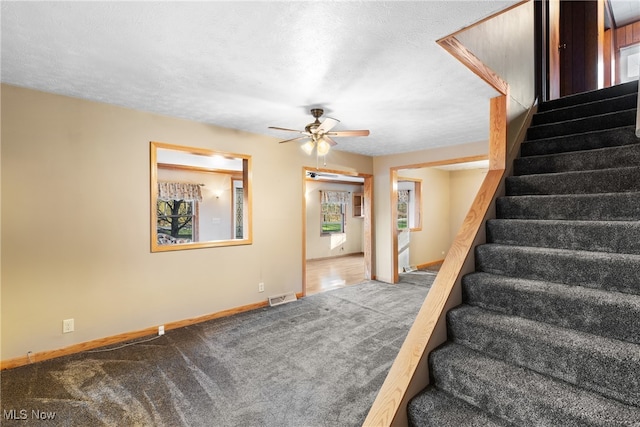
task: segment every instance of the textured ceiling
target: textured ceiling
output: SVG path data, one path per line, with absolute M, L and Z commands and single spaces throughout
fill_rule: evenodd
M 2 2 L 1 79 L 5 83 L 199 121 L 285 139 L 296 135 L 267 128 L 271 126 L 300 129 L 313 120 L 308 111 L 312 107 L 325 108 L 325 115 L 341 120 L 334 130 L 371 129 L 370 137 L 339 138 L 337 149 L 374 156 L 484 140 L 488 134 L 488 99 L 497 94 L 435 43 L 436 40 L 519 1 L 464 1 L 388 2 L 384 1 L 138 2 Z
M 624 26 L 637 21 L 640 19 L 640 1 L 636 0 L 609 0 L 608 4 L 612 13 L 615 23 L 617 27 Z

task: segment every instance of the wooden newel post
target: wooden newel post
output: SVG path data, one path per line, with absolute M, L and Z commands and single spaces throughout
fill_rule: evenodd
M 507 104 L 507 95 L 501 95 L 490 100 L 490 118 L 489 141 L 489 169 L 494 170 L 504 170 L 506 166 L 507 140 Z

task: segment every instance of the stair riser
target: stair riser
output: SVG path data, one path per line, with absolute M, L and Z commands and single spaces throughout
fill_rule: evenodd
M 634 255 L 610 254 L 595 252 L 582 252 L 545 250 L 502 245 L 487 244 L 476 247 L 476 270 L 499 275 L 527 279 L 554 282 L 633 294 L 640 294 L 640 256 Z
M 592 116 L 610 113 L 621 110 L 632 109 L 637 107 L 637 93 L 590 103 L 537 113 L 532 117 L 532 125 L 538 125 L 577 119 Z
M 487 242 L 506 245 L 540 247 L 562 249 L 634 254 L 640 255 L 640 222 L 560 222 L 523 220 L 503 220 L 498 219 L 487 221 Z
M 624 402 L 628 404 L 640 406 L 640 383 L 636 374 L 640 359 L 640 346 L 601 339 L 586 334 L 582 335 L 545 325 L 539 326 L 539 322 L 528 322 L 518 318 L 491 314 L 485 310 L 463 306 L 448 313 L 448 321 L 449 339 L 455 342 L 511 364 L 518 365 Z M 617 344 L 618 353 L 604 351 L 596 346 L 608 346 Z M 579 342 L 572 346 L 571 340 Z
M 572 289 L 561 289 L 558 284 L 539 282 L 519 282 L 505 283 L 501 281 L 494 281 L 481 276 L 480 278 L 469 275 L 463 279 L 463 300 L 468 304 L 510 315 L 517 316 L 558 326 L 577 330 L 608 338 L 621 340 L 640 345 L 640 323 L 637 319 L 640 314 L 640 305 L 637 298 L 630 297 L 627 302 L 623 298 L 609 299 L 603 293 L 584 291 L 578 288 Z
M 432 387 L 429 387 L 426 392 L 418 395 L 409 402 L 408 409 L 409 427 L 459 427 L 464 425 L 468 426 L 489 427 L 507 427 L 507 424 L 482 412 L 477 408 Z M 455 407 L 455 411 L 451 411 L 451 407 Z
M 497 218 L 568 220 L 582 220 L 593 221 L 597 220 L 610 221 L 635 221 L 640 220 L 640 193 L 622 193 L 617 194 L 580 195 L 570 196 L 539 196 L 505 197 L 498 198 L 496 204 Z
M 554 109 L 563 108 L 584 103 L 593 102 L 609 98 L 612 98 L 634 93 L 638 94 L 638 80 L 627 83 L 613 86 L 604 89 L 577 94 L 560 98 L 542 103 L 539 108 L 539 111 L 546 111 Z
M 526 142 L 521 145 L 521 156 L 523 157 L 561 153 L 595 149 L 633 144 L 637 144 L 639 140 L 635 135 L 635 125 L 625 127 L 575 135 L 544 139 Z
M 535 126 L 530 127 L 527 132 L 527 141 L 568 135 L 614 128 L 628 126 L 635 124 L 636 109 L 623 111 L 585 118 L 550 124 Z
M 640 167 L 626 168 L 601 170 L 582 172 L 569 172 L 563 173 L 520 176 L 511 176 L 506 179 L 506 196 L 523 195 L 583 194 L 611 193 L 622 192 L 640 192 Z
M 564 383 L 549 380 L 542 375 L 519 368 L 510 368 L 473 352 L 464 353 L 451 351 L 451 347 L 443 347 L 433 352 L 430 357 L 433 377 L 439 388 L 467 402 L 475 405 L 518 426 L 555 426 L 618 425 L 623 420 L 636 420 L 640 413 L 640 409 L 607 399 L 590 392 L 577 393 Z M 599 418 L 601 422 L 594 424 Z
M 586 170 L 594 170 L 625 167 L 631 167 L 640 165 L 640 144 L 635 144 L 624 146 L 605 149 L 545 156 L 528 157 L 516 159 L 514 163 L 514 175 L 520 176 L 523 175 L 553 173 Z

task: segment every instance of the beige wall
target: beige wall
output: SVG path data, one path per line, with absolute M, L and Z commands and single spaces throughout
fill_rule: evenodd
M 320 190 L 333 191 L 346 191 L 350 193 L 351 202 L 354 193 L 363 193 L 363 185 L 352 185 L 308 180 L 306 186 L 306 258 L 310 260 L 363 252 L 363 217 L 353 218 L 353 204 L 346 205 L 345 220 L 345 233 L 326 235 L 320 234 Z
M 457 35 L 458 40 L 486 65 L 509 84 L 508 111 L 508 139 L 512 144 L 522 126 L 527 112 L 533 104 L 535 96 L 534 6 L 533 1 L 529 1 Z
M 291 291 L 302 292 L 302 166 L 314 167 L 316 159 L 306 156 L 296 144 L 278 144 L 277 139 L 209 125 L 4 85 L 1 93 L 2 133 L 1 244 L 2 360 L 28 353 L 63 348 L 73 344 L 199 316 L 265 300 L 270 295 Z M 251 155 L 253 159 L 253 219 L 254 241 L 253 245 L 156 253 L 150 253 L 149 144 L 151 140 Z M 349 172 L 372 173 L 372 158 L 332 150 L 327 159 L 327 168 Z M 62 319 L 75 318 L 75 333 L 61 334 Z M 265 293 L 257 293 L 258 282 L 265 282 Z
M 449 232 L 451 243 L 457 234 L 487 173 L 487 169 L 472 169 L 468 170 L 451 171 L 449 175 L 450 179 L 449 183 L 450 185 L 450 227 Z

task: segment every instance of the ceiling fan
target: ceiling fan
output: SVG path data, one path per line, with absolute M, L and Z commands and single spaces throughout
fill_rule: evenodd
M 308 139 L 306 143 L 301 146 L 307 154 L 311 154 L 315 147 L 317 155 L 322 156 L 326 155 L 331 147 L 337 144 L 333 139 L 335 137 L 344 137 L 369 136 L 369 130 L 355 130 L 331 131 L 340 120 L 328 117 L 321 122 L 319 119 L 324 113 L 323 109 L 315 108 L 310 110 L 311 114 L 316 120 L 306 126 L 304 131 L 279 127 L 270 126 L 269 128 L 302 134 L 302 136 L 280 141 L 282 143 Z

